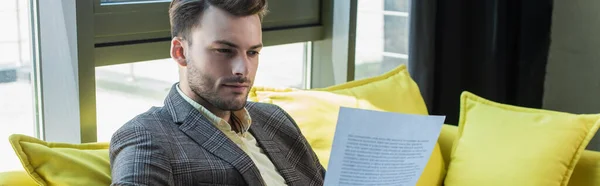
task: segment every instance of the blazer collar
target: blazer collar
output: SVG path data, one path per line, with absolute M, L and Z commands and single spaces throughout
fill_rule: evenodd
M 190 114 L 194 112 L 198 112 L 194 107 L 187 102 L 184 98 L 180 96 L 176 89 L 179 83 L 175 83 L 171 88 L 171 89 L 164 101 L 164 107 L 168 112 L 172 119 L 175 123 L 179 124 L 183 123 Z

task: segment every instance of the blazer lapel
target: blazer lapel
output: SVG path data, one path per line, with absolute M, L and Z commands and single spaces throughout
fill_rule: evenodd
M 183 99 L 173 87 L 166 100 L 165 101 L 165 106 L 169 111 L 175 122 L 181 125 L 178 128 L 194 141 L 208 151 L 214 155 L 229 163 L 240 172 L 248 185 L 265 185 L 260 174 L 258 169 L 253 162 L 251 158 L 224 134 L 213 125 L 210 121 Z
M 292 165 L 293 161 L 298 161 L 297 157 L 290 153 L 289 149 L 281 149 L 279 144 L 292 143 L 296 143 L 291 141 L 283 141 L 282 138 L 275 138 L 275 134 L 280 134 L 281 131 L 276 130 L 278 129 L 268 128 L 273 130 L 267 130 L 265 127 L 267 121 L 259 120 L 266 117 L 253 117 L 252 124 L 250 128 L 250 131 L 253 135 L 261 147 L 266 153 L 279 172 L 285 180 L 287 185 L 296 185 L 295 182 L 301 179 L 296 170 Z

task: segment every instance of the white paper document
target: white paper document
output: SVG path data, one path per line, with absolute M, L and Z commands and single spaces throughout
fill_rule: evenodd
M 374 185 L 415 186 L 429 159 L 437 141 L 446 116 L 435 116 L 415 115 L 347 108 L 343 107 L 340 110 L 325 180 L 325 186 L 350 185 Z

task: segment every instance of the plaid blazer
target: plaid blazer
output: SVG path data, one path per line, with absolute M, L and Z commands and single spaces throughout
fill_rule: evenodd
M 178 94 L 174 85 L 164 102 L 164 107 L 153 107 L 148 111 L 139 115 L 124 125 L 113 134 L 110 146 L 110 157 L 112 180 L 112 185 L 217 185 L 221 186 L 232 185 L 265 185 L 258 169 L 248 155 L 243 151 Z M 249 131 L 254 135 L 260 146 L 271 160 L 288 185 L 323 185 L 325 171 L 314 152 L 291 117 L 283 110 L 276 105 L 248 102 L 246 108 L 252 118 L 252 123 Z

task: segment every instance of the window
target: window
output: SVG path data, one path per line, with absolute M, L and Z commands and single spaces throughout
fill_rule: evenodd
M 136 115 L 145 111 L 152 106 L 161 106 L 164 98 L 172 84 L 178 80 L 177 65 L 168 59 L 169 54 L 165 52 L 169 49 L 171 37 L 168 16 L 168 6 L 171 0 L 92 0 L 90 1 L 65 2 L 56 5 L 60 11 L 42 11 L 63 14 L 64 20 L 56 21 L 59 25 L 63 23 L 68 26 L 55 28 L 48 24 L 50 16 L 40 16 L 51 29 L 44 29 L 63 33 L 65 38 L 64 47 L 77 46 L 77 50 L 71 50 L 71 55 L 78 55 L 77 61 L 67 55 L 49 56 L 65 61 L 65 67 L 56 67 L 52 72 L 75 72 L 77 82 L 68 83 L 66 92 L 79 99 L 67 98 L 73 111 L 79 111 L 67 122 L 59 122 L 63 114 L 67 115 L 70 110 L 56 114 L 44 114 L 45 125 L 44 137 L 57 136 L 56 141 L 74 141 L 61 138 L 65 128 L 73 130 L 67 133 L 77 132 L 72 126 L 79 125 L 81 135 L 72 138 L 81 138 L 81 142 L 108 141 L 115 130 Z M 292 0 L 269 0 L 269 13 L 263 21 L 263 43 L 266 47 L 261 54 L 261 61 L 255 81 L 256 86 L 305 88 L 330 86 L 347 80 L 347 69 L 355 69 L 358 78 L 375 75 L 388 68 L 406 61 L 405 43 L 406 33 L 397 29 L 407 29 L 407 3 L 392 3 L 409 1 L 359 0 L 360 5 L 357 52 L 338 56 L 356 56 L 355 68 L 349 67 L 347 62 L 331 52 L 334 44 L 352 40 L 342 32 L 334 31 L 333 22 L 348 19 L 349 13 L 337 19 L 333 13 L 333 9 L 348 8 L 345 1 L 317 0 L 296 1 Z M 55 110 L 56 99 L 43 99 L 43 110 Z M 65 89 L 43 89 L 44 94 L 60 95 Z M 60 83 L 61 78 L 44 77 Z M 55 33 L 40 31 L 50 36 Z M 49 82 L 44 86 L 53 86 Z M 49 100 L 54 104 L 45 104 Z M 64 127 L 57 123 L 66 123 Z
M 97 127 L 98 141 L 107 142 L 115 131 L 124 123 L 153 106 L 162 106 L 163 99 L 167 94 L 172 84 L 178 81 L 177 64 L 169 59 L 156 60 L 126 64 L 114 65 L 96 68 L 96 95 Z
M 310 45 L 308 42 L 306 43 L 298 43 L 279 45 L 268 47 L 262 49 L 257 73 L 254 85 L 257 86 L 280 87 L 288 87 L 301 89 L 309 87 L 308 82 L 308 71 L 310 63 L 307 59 L 309 57 L 307 53 L 310 49 L 305 48 Z
M 169 58 L 169 54 L 164 52 L 169 49 L 171 38 L 168 10 L 171 0 L 93 0 L 86 3 L 78 3 L 78 15 L 82 17 L 92 17 L 93 21 L 79 23 L 76 28 L 81 29 L 84 36 L 88 30 L 93 30 L 93 59 L 96 73 L 96 77 L 79 77 L 87 80 L 96 79 L 96 92 L 80 88 L 79 93 L 86 95 L 96 94 L 92 96 L 81 96 L 79 101 L 84 107 L 95 108 L 95 123 L 88 121 L 82 124 L 84 132 L 95 127 L 96 131 L 89 131 L 97 134 L 97 141 L 106 141 L 110 139 L 110 135 L 123 124 L 138 114 L 143 112 L 153 105 L 160 106 L 171 85 L 178 80 L 177 65 L 165 58 Z M 306 74 L 310 74 L 309 57 L 305 57 L 312 51 L 306 49 L 308 42 L 319 40 L 325 38 L 325 29 L 321 22 L 321 7 L 324 2 L 317 0 L 296 1 L 290 0 L 269 0 L 269 13 L 263 21 L 263 44 L 266 46 L 261 53 L 261 61 L 255 81 L 255 86 L 270 86 L 304 88 L 310 86 Z M 173 74 L 161 73 L 161 78 L 142 75 L 147 72 L 156 74 L 155 69 L 172 69 Z M 79 67 L 90 67 L 88 61 L 79 61 Z M 110 100 L 121 100 L 129 107 L 118 108 L 119 102 Z M 270 69 L 285 67 L 288 71 L 274 71 Z M 140 95 L 149 94 L 145 96 L 136 96 L 141 91 Z
M 34 83 L 29 76 L 33 72 L 32 68 L 29 20 L 29 10 L 28 1 L 14 0 L 5 0 L 0 2 L 0 23 L 4 28 L 0 30 L 0 166 L 0 172 L 14 170 L 18 170 L 23 169 L 8 140 L 8 136 L 12 134 L 22 134 L 35 136 L 35 116 L 33 87 Z
M 156 60 L 125 64 L 105 66 L 96 68 L 96 85 L 97 125 L 98 141 L 109 141 L 112 134 L 125 123 L 137 115 L 147 110 L 153 106 L 162 106 L 165 97 L 174 83 L 178 82 L 178 67 L 176 63 L 170 59 Z M 308 43 L 294 43 L 289 44 L 266 47 L 261 51 L 259 65 L 254 85 L 259 86 L 303 88 L 307 86 L 306 76 L 309 62 L 306 61 L 306 54 Z
M 356 48 L 355 75 L 355 79 L 359 79 L 378 75 L 388 71 L 402 64 L 408 64 L 408 40 L 410 0 L 358 0 Z

